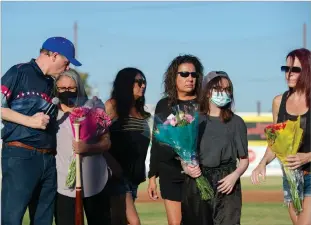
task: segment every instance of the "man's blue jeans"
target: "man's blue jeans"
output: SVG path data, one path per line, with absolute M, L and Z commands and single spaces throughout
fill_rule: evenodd
M 36 225 L 52 225 L 53 221 L 54 204 L 57 188 L 57 178 L 55 156 L 41 153 L 35 150 L 30 150 L 18 147 L 14 147 L 3 144 L 2 151 L 2 169 L 1 212 L 1 225 L 21 225 L 23 217 L 28 206 L 31 206 L 29 208 L 31 224 Z

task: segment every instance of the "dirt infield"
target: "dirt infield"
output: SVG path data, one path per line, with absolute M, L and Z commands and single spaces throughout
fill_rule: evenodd
M 248 190 L 250 191 L 244 191 L 242 194 L 243 202 L 283 202 L 283 192 L 281 191 L 261 191 L 255 190 L 257 191 L 252 191 Z
M 250 191 L 244 191 L 242 192 L 242 196 L 243 202 L 249 202 L 247 203 L 258 202 L 283 202 L 283 195 L 282 191 L 261 191 L 255 190 L 257 191 L 252 191 L 248 190 Z M 138 197 L 137 202 L 155 202 L 151 200 L 150 200 L 148 196 L 146 191 L 139 191 L 138 193 Z M 156 202 L 162 201 L 161 197 L 159 201 Z

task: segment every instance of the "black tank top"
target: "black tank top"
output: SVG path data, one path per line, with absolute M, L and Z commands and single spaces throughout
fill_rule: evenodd
M 145 181 L 146 176 L 145 167 L 145 162 L 149 145 L 150 139 L 150 128 L 147 119 L 141 119 L 133 117 L 127 117 L 122 120 L 116 119 L 111 126 L 110 129 L 111 147 L 109 151 L 111 154 L 120 164 L 123 170 L 123 175 L 132 182 L 136 184 L 139 184 Z
M 298 152 L 306 153 L 310 152 L 310 108 L 305 114 L 301 115 L 300 119 L 301 121 L 300 126 L 303 130 L 303 133 L 302 142 Z M 286 102 L 289 96 L 289 91 L 287 91 L 283 94 L 279 110 L 277 123 L 280 123 L 289 120 L 293 121 L 297 120 L 298 116 L 291 115 L 287 112 L 286 107 Z M 311 172 L 311 163 L 307 163 L 301 167 L 302 170 Z

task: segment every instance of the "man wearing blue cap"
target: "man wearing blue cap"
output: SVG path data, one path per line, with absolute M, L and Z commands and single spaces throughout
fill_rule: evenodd
M 50 107 L 53 96 L 54 79 L 61 73 L 69 69 L 69 64 L 71 63 L 76 66 L 81 66 L 81 63 L 75 59 L 75 49 L 72 42 L 62 37 L 53 37 L 46 40 L 43 44 L 38 58 L 26 63 L 15 65 L 8 70 L 1 78 L 1 117 L 4 126 L 1 133 L 3 142 L 2 151 L 2 159 L 1 224 L 6 225 L 21 225 L 27 207 L 29 204 L 30 218 L 33 225 L 51 225 L 53 222 L 54 200 L 57 191 L 55 158 L 56 150 L 56 109 L 47 115 L 47 111 Z

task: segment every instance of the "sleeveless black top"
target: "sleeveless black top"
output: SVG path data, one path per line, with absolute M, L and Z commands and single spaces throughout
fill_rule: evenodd
M 123 170 L 123 175 L 132 182 L 136 184 L 139 184 L 145 181 L 146 173 L 145 162 L 149 145 L 150 139 L 150 128 L 147 119 L 142 119 L 131 117 L 127 117 L 122 120 L 116 119 L 111 126 L 110 129 L 111 147 L 109 152 L 120 164 Z
M 301 145 L 298 151 L 298 152 L 307 153 L 311 151 L 310 147 L 310 134 L 311 136 L 310 129 L 310 108 L 306 113 L 300 116 L 301 123 L 300 126 L 303 130 L 303 135 Z M 289 91 L 287 91 L 283 94 L 279 110 L 277 123 L 280 123 L 289 120 L 293 121 L 297 120 L 298 116 L 295 116 L 288 113 L 286 109 L 286 103 L 287 99 L 289 96 Z M 311 163 L 307 163 L 301 167 L 302 170 L 311 172 Z

